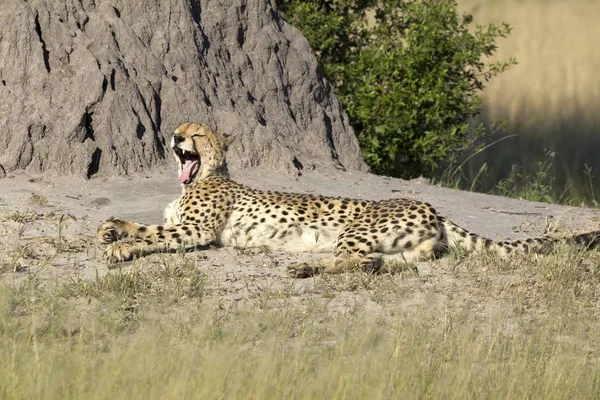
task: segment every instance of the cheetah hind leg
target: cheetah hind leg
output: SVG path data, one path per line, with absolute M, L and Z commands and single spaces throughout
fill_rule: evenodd
M 310 277 L 321 273 L 336 274 L 342 273 L 354 270 L 359 270 L 371 273 L 376 273 L 381 271 L 384 264 L 384 258 L 379 254 L 374 253 L 363 257 L 331 257 L 318 260 L 311 263 L 299 263 L 288 267 L 288 271 L 291 277 L 300 279 Z
M 349 257 L 345 258 L 339 257 L 332 257 L 319 260 L 312 263 L 299 263 L 288 267 L 288 271 L 291 277 L 301 279 L 306 278 L 323 273 L 337 274 L 349 271 L 356 270 L 374 274 L 381 273 L 392 273 L 407 269 L 415 262 L 428 258 L 432 255 L 427 247 L 426 251 L 410 251 L 402 253 L 389 254 L 375 253 L 369 254 L 364 257 Z
M 411 269 L 416 271 L 416 267 L 415 263 L 429 259 L 439 254 L 439 241 L 436 238 L 424 241 L 412 250 L 398 252 L 390 254 L 375 253 L 367 255 L 361 262 L 361 269 L 371 272 L 384 273 L 394 273 L 404 271 Z

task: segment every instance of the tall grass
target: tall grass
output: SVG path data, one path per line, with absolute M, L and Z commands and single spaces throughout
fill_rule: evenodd
M 358 273 L 315 278 L 314 286 L 306 284 L 301 298 L 282 292 L 259 293 L 266 301 L 232 301 L 221 291 L 213 291 L 193 262 L 176 268 L 171 265 L 112 273 L 94 281 L 40 282 L 33 275 L 18 284 L 0 287 L 0 397 L 4 399 L 51 398 L 245 399 L 438 398 L 560 398 L 595 399 L 600 395 L 600 325 L 598 307 L 600 253 L 581 254 L 567 248 L 547 258 L 524 257 L 509 262 L 485 255 L 468 258 L 459 269 L 435 268 L 432 274 L 415 279 L 389 276 L 369 277 Z M 364 304 L 341 312 L 327 305 L 339 298 L 354 297 Z
M 488 163 L 482 164 L 474 177 L 468 177 L 469 169 L 464 167 L 468 160 L 458 165 L 449 165 L 439 178 L 434 178 L 432 182 L 440 185 L 457 189 L 467 189 L 473 191 L 483 191 L 501 196 L 516 198 L 523 200 L 585 207 L 590 206 L 595 207 L 599 206 L 595 193 L 594 180 L 590 169 L 586 167 L 585 174 L 588 179 L 588 196 L 576 197 L 569 197 L 571 184 L 564 188 L 561 194 L 557 195 L 556 177 L 553 173 L 556 161 L 554 152 L 546 151 L 544 158 L 536 163 L 535 170 L 528 174 L 524 173 L 523 167 L 517 163 L 513 164 L 508 175 L 490 188 L 485 185 L 491 180 Z
M 470 160 L 470 178 L 475 177 L 482 163 L 488 163 L 488 187 L 509 176 L 512 165 L 516 163 L 522 166 L 524 175 L 531 174 L 543 160 L 546 149 L 556 154 L 556 162 L 549 173 L 556 177 L 554 197 L 559 197 L 568 186 L 567 197 L 592 197 L 585 166 L 592 167 L 592 175 L 600 176 L 600 159 L 597 155 L 600 149 L 600 112 L 600 89 L 597 73 L 600 69 L 600 52 L 595 50 L 600 33 L 600 3 L 594 0 L 511 0 L 495 1 L 459 0 L 460 7 L 473 14 L 478 23 L 507 21 L 514 29 L 509 38 L 499 41 L 497 58 L 501 60 L 516 57 L 519 64 L 494 79 L 484 91 L 484 120 L 489 122 L 503 120 L 508 121 L 506 134 L 516 134 L 520 136 L 495 145 L 492 151 L 484 152 Z M 594 178 L 597 187 L 598 179 Z

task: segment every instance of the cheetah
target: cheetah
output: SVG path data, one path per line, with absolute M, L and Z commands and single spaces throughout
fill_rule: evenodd
M 547 253 L 557 243 L 568 239 L 547 237 L 520 240 L 496 242 L 471 233 L 438 214 L 430 204 L 422 201 L 398 198 L 376 201 L 328 197 L 316 195 L 257 190 L 237 183 L 230 179 L 226 168 L 224 154 L 224 139 L 205 125 L 186 123 L 176 129 L 170 143 L 179 167 L 179 181 L 182 186 L 182 195 L 166 208 L 164 225 L 147 225 L 114 218 L 102 224 L 97 231 L 98 241 L 107 245 L 103 256 L 112 264 L 158 252 L 166 252 L 215 245 L 243 248 L 260 247 L 289 252 L 329 252 L 333 255 L 309 264 L 305 263 L 289 266 L 291 277 L 304 278 L 320 273 L 339 273 L 356 268 L 371 272 L 385 271 L 390 265 L 425 260 L 459 246 L 469 252 L 487 249 L 505 256 L 515 252 Z M 600 230 L 570 237 L 568 240 L 581 247 L 594 247 L 600 244 Z

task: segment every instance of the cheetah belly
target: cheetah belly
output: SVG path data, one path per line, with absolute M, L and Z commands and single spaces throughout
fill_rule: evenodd
M 270 219 L 260 224 L 255 220 L 239 214 L 233 213 L 219 237 L 220 245 L 243 248 L 252 247 L 264 247 L 275 251 L 298 252 L 330 252 L 339 234 L 340 229 L 328 228 L 317 229 L 301 224 L 283 224 L 274 219 Z

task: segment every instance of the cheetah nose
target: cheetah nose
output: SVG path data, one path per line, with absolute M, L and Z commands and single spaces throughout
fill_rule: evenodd
M 185 139 L 185 138 L 181 136 L 173 136 L 173 138 L 174 144 L 178 144 L 186 140 Z

